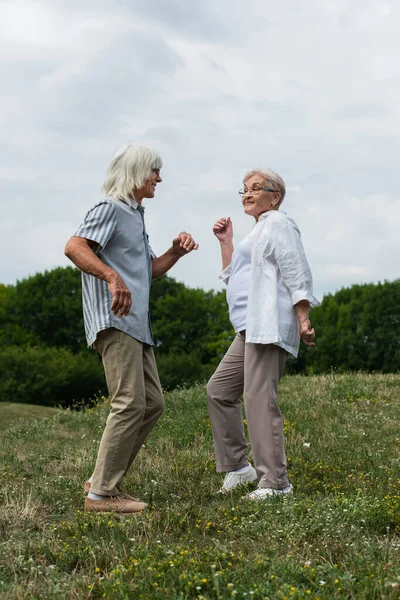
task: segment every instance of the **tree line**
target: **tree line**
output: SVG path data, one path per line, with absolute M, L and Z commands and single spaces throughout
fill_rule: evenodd
M 87 349 L 83 324 L 80 271 L 72 267 L 58 268 L 26 278 L 13 285 L 0 285 L 0 400 L 66 406 L 107 392 L 101 361 L 97 353 Z M 400 369 L 400 280 L 378 284 L 356 285 L 324 297 L 321 306 L 312 310 L 312 320 L 317 336 L 317 347 L 311 348 L 302 345 L 297 361 L 288 361 L 287 371 L 293 373 L 321 373 L 336 369 L 340 371 L 357 370 L 394 372 Z M 189 288 L 167 275 L 152 282 L 150 305 L 156 357 L 162 385 L 165 390 L 207 379 L 218 364 L 229 346 L 234 334 L 229 320 L 224 291 L 207 291 Z

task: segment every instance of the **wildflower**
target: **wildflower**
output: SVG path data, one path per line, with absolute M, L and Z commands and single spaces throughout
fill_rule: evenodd
M 304 444 L 303 442 L 303 446 L 307 448 L 311 447 L 310 446 L 310 443 L 309 442 L 305 442 Z

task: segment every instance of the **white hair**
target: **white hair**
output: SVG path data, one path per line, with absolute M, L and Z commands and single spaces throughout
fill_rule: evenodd
M 142 187 L 151 175 L 152 170 L 162 168 L 162 161 L 158 152 L 151 148 L 146 146 L 132 143 L 128 143 L 119 149 L 113 158 L 109 166 L 103 188 L 108 196 L 118 200 L 125 200 L 132 199 L 134 190 Z
M 243 179 L 243 184 L 252 176 L 257 174 L 261 175 L 264 180 L 272 187 L 276 189 L 280 194 L 279 206 L 282 202 L 284 198 L 286 193 L 286 189 L 285 184 L 281 176 L 275 172 L 271 169 L 267 168 L 268 169 L 254 169 L 246 173 Z

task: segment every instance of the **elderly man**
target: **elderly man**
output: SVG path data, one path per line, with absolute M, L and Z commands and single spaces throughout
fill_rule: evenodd
M 100 444 L 94 473 L 85 486 L 88 495 L 85 501 L 85 511 L 133 513 L 141 512 L 146 506 L 143 502 L 129 495 L 121 488 L 121 484 L 136 455 L 163 411 L 164 401 L 154 356 L 149 311 L 149 295 L 151 279 L 164 275 L 181 257 L 199 248 L 189 233 L 182 232 L 173 240 L 172 245 L 163 255 L 156 257 L 150 246 L 144 222 L 143 199 L 154 197 L 157 184 L 161 183 L 160 170 L 163 162 L 157 152 L 145 146 L 129 144 L 119 150 L 110 164 L 104 186 L 107 198 L 94 206 L 87 214 L 84 221 L 66 245 L 65 254 L 82 272 L 83 310 L 87 343 L 101 354 L 110 396 L 111 409 Z

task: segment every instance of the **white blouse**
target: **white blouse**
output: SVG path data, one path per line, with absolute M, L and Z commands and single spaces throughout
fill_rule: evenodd
M 251 273 L 251 243 L 248 237 L 247 237 L 239 243 L 233 252 L 230 267 L 229 283 L 226 296 L 228 304 L 230 319 L 236 333 L 246 329 L 246 324 L 248 300 L 248 295 Z
M 298 320 L 294 305 L 303 300 L 308 300 L 313 307 L 320 304 L 313 294 L 313 285 L 311 273 L 301 240 L 300 233 L 296 223 L 283 212 L 274 210 L 261 215 L 256 225 L 248 237 L 251 247 L 251 264 L 246 321 L 246 343 L 276 344 L 286 350 L 295 357 L 297 357 L 300 341 Z M 232 269 L 232 262 L 222 273 L 220 278 L 228 284 Z

